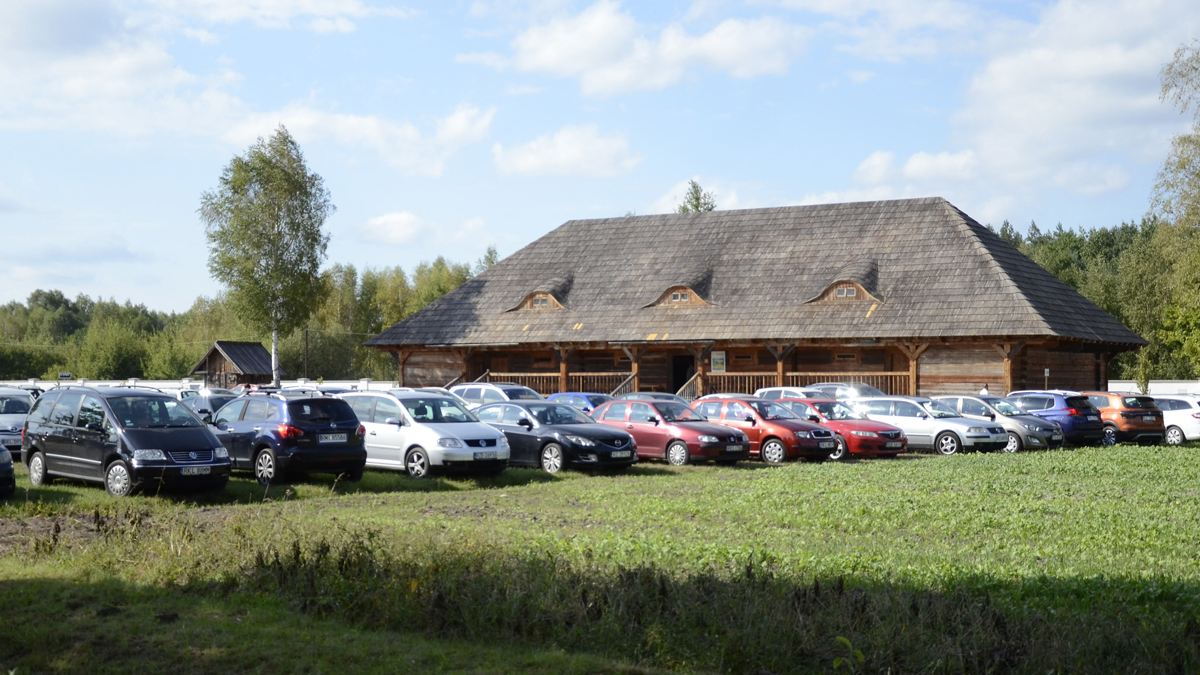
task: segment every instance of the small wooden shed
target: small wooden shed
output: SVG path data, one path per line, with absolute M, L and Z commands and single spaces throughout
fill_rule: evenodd
M 271 361 L 271 354 L 260 342 L 216 341 L 201 360 L 195 365 L 189 374 L 193 376 L 203 376 L 206 385 L 212 387 L 230 388 L 239 384 L 263 384 L 272 382 Z M 281 378 L 287 377 L 287 373 L 281 367 Z

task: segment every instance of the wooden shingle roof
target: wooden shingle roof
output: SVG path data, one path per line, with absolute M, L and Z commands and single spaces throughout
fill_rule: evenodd
M 255 375 L 268 376 L 272 375 L 271 364 L 271 354 L 261 343 L 255 342 L 227 341 L 216 341 L 207 353 L 192 369 L 192 373 L 198 372 L 205 364 L 210 354 L 215 350 L 222 354 L 230 365 L 239 373 L 243 375 Z M 286 377 L 287 373 L 281 368 L 281 376 Z
M 569 221 L 367 342 L 375 346 L 474 346 L 544 343 L 730 340 L 834 340 L 932 338 L 1058 337 L 1128 348 L 1146 344 L 1142 338 L 941 197 L 915 199 Z M 546 287 L 548 269 L 570 274 L 569 301 L 564 309 L 506 311 L 529 292 Z M 700 284 L 708 306 L 670 307 L 645 305 L 673 285 Z M 808 302 L 837 281 L 856 281 L 881 301 Z

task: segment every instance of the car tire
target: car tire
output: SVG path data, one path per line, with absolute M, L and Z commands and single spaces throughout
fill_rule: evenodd
M 739 460 L 734 459 L 732 460 L 717 460 L 716 463 L 720 466 L 731 467 L 736 465 Z
M 1008 444 L 1003 450 L 1007 453 L 1015 453 L 1023 450 L 1023 443 L 1020 437 L 1020 435 L 1014 432 L 1008 432 L 1009 439 Z
M 1106 447 L 1115 446 L 1117 443 L 1117 429 L 1115 426 L 1107 425 L 1103 429 L 1103 435 L 1101 441 L 1101 445 Z
M 265 486 L 270 484 L 277 477 L 277 468 L 275 456 L 273 452 L 270 448 L 262 448 L 255 456 L 253 467 L 254 474 L 259 485 Z
M 762 461 L 768 464 L 777 465 L 783 464 L 786 460 L 786 450 L 781 440 L 770 438 L 762 442 L 760 449 L 760 457 Z
M 952 432 L 944 432 L 936 437 L 934 445 L 935 452 L 943 456 L 950 456 L 956 454 L 962 450 L 962 444 L 958 437 Z
M 39 451 L 32 454 L 29 461 L 29 479 L 32 486 L 39 487 L 49 485 L 53 482 L 53 477 L 48 474 L 46 467 L 46 462 L 44 454 Z
M 552 442 L 545 445 L 542 449 L 540 455 L 540 466 L 546 473 L 555 474 L 562 470 L 564 465 L 564 456 L 562 446 Z
M 359 482 L 362 480 L 364 473 L 364 469 L 361 468 L 354 471 L 346 472 L 345 474 L 347 482 Z
M 406 471 L 410 478 L 419 480 L 428 478 L 430 474 L 430 465 L 428 457 L 423 448 L 419 447 L 413 447 L 406 455 L 404 464 Z
M 128 465 L 122 460 L 115 460 L 106 467 L 104 478 L 104 486 L 107 494 L 117 497 L 124 497 L 132 493 L 134 488 L 133 478 Z
M 849 456 L 848 445 L 845 439 L 842 435 L 838 434 L 834 436 L 837 446 L 834 452 L 829 455 L 828 459 L 832 461 L 840 461 L 845 459 Z
M 1167 429 L 1164 440 L 1167 445 L 1174 446 L 1178 446 L 1183 445 L 1186 441 L 1186 436 L 1180 428 L 1175 426 L 1172 426 Z
M 666 450 L 665 456 L 668 463 L 673 466 L 680 466 L 687 465 L 690 461 L 690 454 L 686 444 L 679 441 L 675 441 L 670 444 Z

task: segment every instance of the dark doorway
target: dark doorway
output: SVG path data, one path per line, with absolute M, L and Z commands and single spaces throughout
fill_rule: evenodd
M 694 361 L 693 357 L 689 355 L 678 355 L 672 357 L 672 376 L 671 380 L 670 393 L 675 393 L 687 383 L 695 374 Z

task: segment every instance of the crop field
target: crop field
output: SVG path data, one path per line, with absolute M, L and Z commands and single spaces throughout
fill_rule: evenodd
M 511 469 L 499 478 L 421 481 L 370 471 L 360 484 L 335 484 L 326 476 L 264 490 L 245 478 L 234 479 L 223 496 L 173 494 L 111 499 L 98 487 L 60 482 L 35 491 L 19 469 L 17 496 L 0 509 L 0 594 L 6 626 L 0 633 L 0 667 L 18 672 L 462 672 L 607 673 L 686 672 L 782 673 L 837 672 L 907 673 L 1192 672 L 1200 668 L 1200 448 L 1118 447 L 1036 453 L 919 457 L 814 465 L 675 468 L 647 461 L 623 477 Z

